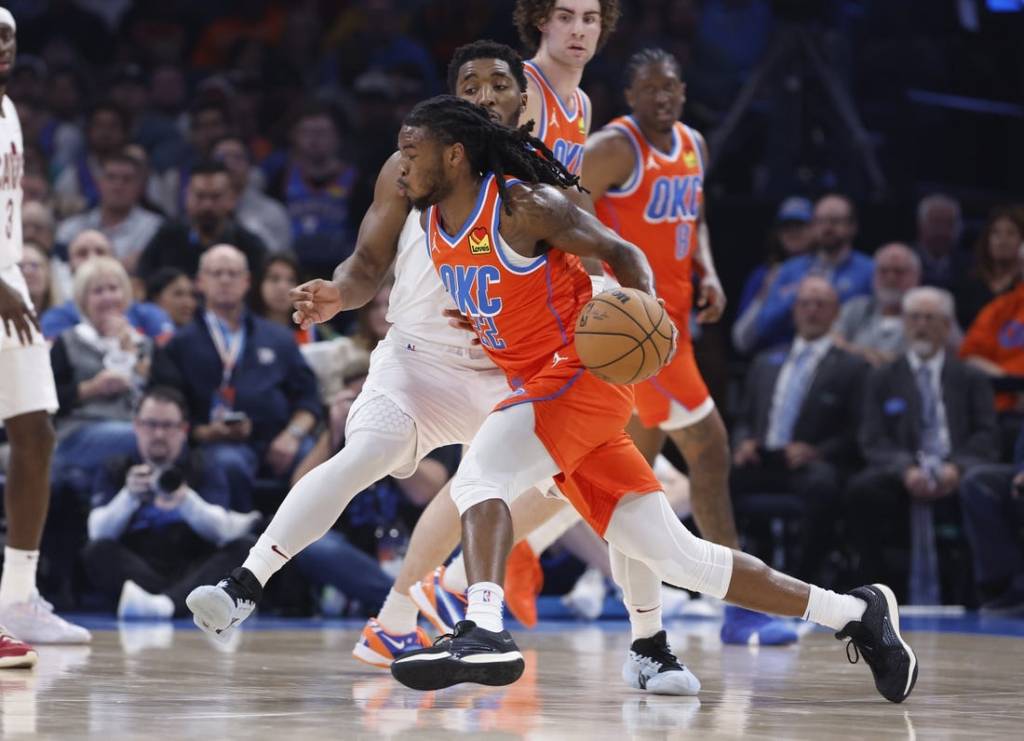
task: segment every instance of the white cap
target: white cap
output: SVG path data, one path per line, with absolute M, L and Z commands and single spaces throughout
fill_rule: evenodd
M 9 25 L 12 29 L 16 31 L 16 25 L 15 20 L 12 14 L 8 10 L 4 8 L 0 8 L 0 25 Z

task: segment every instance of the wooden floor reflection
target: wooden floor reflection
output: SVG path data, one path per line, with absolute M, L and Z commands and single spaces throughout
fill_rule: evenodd
M 359 632 L 355 627 L 296 630 L 247 630 L 233 651 L 216 650 L 198 631 L 142 624 L 97 632 L 92 647 L 41 648 L 39 665 L 34 671 L 0 671 L 0 730 L 6 739 L 33 733 L 52 738 L 94 737 L 121 738 L 369 739 L 374 738 L 616 739 L 721 738 L 795 739 L 878 738 L 908 739 L 1020 737 L 1024 724 L 1024 639 L 930 632 L 908 633 L 920 657 L 921 673 L 916 692 L 905 705 L 891 705 L 875 694 L 866 665 L 849 665 L 842 645 L 824 632 L 810 633 L 799 646 L 781 649 L 721 647 L 714 623 L 681 623 L 670 629 L 671 643 L 704 683 L 700 698 L 655 697 L 624 688 L 618 674 L 628 639 L 624 624 L 601 627 L 564 624 L 533 633 L 517 632 L 529 665 L 522 680 L 510 688 L 458 687 L 435 693 L 419 693 L 401 688 L 388 675 L 355 662 L 348 653 Z

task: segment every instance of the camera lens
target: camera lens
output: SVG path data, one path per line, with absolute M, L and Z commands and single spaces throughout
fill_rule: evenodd
M 172 467 L 163 471 L 156 480 L 156 488 L 161 492 L 167 494 L 175 491 L 181 486 L 184 481 L 184 477 L 181 471 L 176 467 Z

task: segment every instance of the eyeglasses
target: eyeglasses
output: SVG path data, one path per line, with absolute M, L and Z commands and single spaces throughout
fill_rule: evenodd
M 184 426 L 184 422 L 174 422 L 162 420 L 146 419 L 139 419 L 135 421 L 139 426 L 148 431 L 155 432 L 159 431 L 164 432 L 170 432 L 179 430 Z

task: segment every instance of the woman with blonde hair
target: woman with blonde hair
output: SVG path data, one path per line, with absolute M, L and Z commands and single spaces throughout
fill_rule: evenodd
M 152 340 L 135 330 L 125 315 L 132 298 L 131 282 L 122 264 L 112 257 L 95 257 L 81 265 L 74 276 L 73 299 L 82 319 L 78 324 L 62 332 L 54 341 L 51 356 L 60 407 L 55 423 L 58 443 L 54 455 L 54 477 L 78 489 L 89 486 L 97 469 L 112 457 L 129 455 L 135 450 L 135 437 L 131 422 L 134 405 L 148 379 L 153 346 Z

